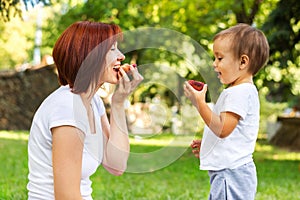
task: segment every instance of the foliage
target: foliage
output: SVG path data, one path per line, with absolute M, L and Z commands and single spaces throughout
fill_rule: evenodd
M 269 102 L 266 98 L 266 94 L 263 93 L 263 89 L 260 93 L 260 126 L 259 137 L 264 138 L 270 138 L 270 137 L 273 132 L 272 130 L 275 129 L 275 125 L 277 122 L 277 117 L 283 115 L 286 108 L 287 109 L 288 107 L 288 103 L 282 103 L 278 102 L 274 103 Z
M 10 0 L 1 0 L 0 3 L 0 19 L 1 19 L 6 22 L 10 20 L 13 17 L 19 16 L 20 18 L 22 15 L 22 7 L 23 5 L 26 9 L 29 7 L 33 7 L 37 4 L 41 3 L 45 5 L 49 5 L 51 2 L 51 0 Z
M 271 49 L 270 53 L 270 61 L 266 67 L 255 77 L 255 82 L 259 89 L 263 89 L 269 100 L 278 102 L 289 101 L 291 105 L 299 104 L 300 86 L 300 81 L 299 77 L 300 73 L 299 65 L 300 61 L 299 52 L 299 6 L 297 0 L 270 0 L 266 1 L 256 0 L 243 0 L 225 1 L 213 0 L 208 3 L 207 0 L 176 0 L 172 1 L 164 0 L 151 0 L 146 2 L 139 0 L 89 0 L 85 1 L 73 0 L 58 0 L 54 1 L 38 0 L 24 0 L 29 9 L 31 3 L 35 4 L 39 2 L 51 3 L 51 8 L 47 15 L 47 20 L 43 26 L 43 40 L 41 50 L 43 55 L 52 53 L 50 52 L 57 38 L 65 28 L 75 21 L 84 20 L 111 22 L 118 24 L 125 31 L 134 30 L 141 27 L 154 27 L 167 28 L 189 36 L 202 46 L 208 53 L 212 57 L 211 49 L 212 45 L 211 41 L 214 34 L 221 30 L 240 22 L 244 22 L 263 29 L 269 41 Z M 139 64 L 152 63 L 155 61 L 167 63 L 178 71 L 185 71 L 179 74 L 187 79 L 191 79 L 204 80 L 200 73 L 195 73 L 182 62 L 182 58 L 171 52 L 158 49 L 142 49 L 126 53 L 126 62 L 134 61 Z M 11 43 L 5 43 L 4 39 L 0 42 L 7 44 L 1 56 L 6 57 L 3 61 L 8 60 L 1 67 L 8 65 L 22 64 L 26 60 L 19 57 L 19 52 L 14 56 L 6 51 L 12 52 L 11 47 L 15 45 Z M 27 54 L 28 61 L 33 51 L 28 45 L 23 55 Z M 9 26 L 5 27 L 5 24 L 0 24 L 0 28 L 9 31 Z M 181 44 L 174 43 L 174 48 L 178 48 Z M 32 34 L 28 37 L 33 42 L 34 35 Z M 172 42 L 172 38 L 165 43 Z M 156 40 L 163 39 L 157 36 Z M 24 33 L 20 33 L 21 39 Z
M 30 15 L 24 15 L 24 21 L 20 18 L 13 18 L 7 22 L 0 21 L 0 27 L 3 27 L 3 31 L 1 31 L 0 44 L 0 69 L 7 69 L 15 67 L 15 66 L 30 62 L 32 57 L 32 53 L 34 46 L 34 30 L 35 18 L 35 12 L 31 12 Z
M 281 0 L 277 5 L 276 9 L 274 9 L 266 20 L 262 28 L 268 38 L 270 46 L 270 61 L 268 66 L 264 69 L 264 73 L 260 75 L 266 77 L 259 77 L 263 81 L 263 85 L 269 89 L 268 99 L 275 101 L 289 101 L 293 100 L 300 105 L 300 99 L 296 97 L 300 95 L 300 82 L 299 78 L 300 74 L 299 68 L 300 58 L 300 8 L 300 3 L 296 0 Z
M 180 200 L 193 199 L 207 199 L 209 188 L 209 179 L 206 171 L 199 171 L 199 162 L 188 149 L 177 161 L 162 169 L 154 172 L 138 174 L 128 173 L 118 177 L 110 175 L 101 167 L 98 170 L 92 177 L 93 185 L 93 195 L 95 200 L 132 199 L 176 199 Z M 258 190 L 256 200 L 275 199 L 300 199 L 299 184 L 300 175 L 299 170 L 300 156 L 300 152 L 291 152 L 270 146 L 264 139 L 257 143 L 254 159 L 256 163 L 258 174 Z M 27 199 L 27 192 L 26 188 L 28 171 L 27 162 L 27 144 L 28 132 L 14 132 L 0 131 L 0 151 L 5 153 L 0 153 L 0 159 L 1 163 L 0 168 L 0 199 L 12 199 L 16 200 Z M 133 143 L 131 146 L 131 152 L 151 152 L 160 147 L 146 142 L 142 145 L 137 145 Z M 160 140 L 168 140 L 172 139 L 173 135 L 161 135 L 156 138 Z
M 211 50 L 211 40 L 214 34 L 223 29 L 240 22 L 252 24 L 260 29 L 262 26 L 270 42 L 271 50 L 270 64 L 265 68 L 255 77 L 255 81 L 259 89 L 267 90 L 268 100 L 283 102 L 284 101 L 297 101 L 297 96 L 300 92 L 300 80 L 297 78 L 300 73 L 299 67 L 298 48 L 299 22 L 299 14 L 298 10 L 299 5 L 294 6 L 296 0 L 290 1 L 287 8 L 283 0 L 277 4 L 278 0 L 263 1 L 257 0 L 231 1 L 211 1 L 209 4 L 204 0 L 196 2 L 192 1 L 180 1 L 154 0 L 144 3 L 138 0 L 104 1 L 99 2 L 94 0 L 89 0 L 84 4 L 70 9 L 61 21 L 59 26 L 63 29 L 74 21 L 79 20 L 86 20 L 112 22 L 119 24 L 123 30 L 132 30 L 141 26 L 162 27 L 169 28 L 189 36 L 199 43 L 212 57 Z M 184 65 L 179 65 L 181 59 L 168 52 L 163 52 L 156 49 L 152 50 L 147 49 L 131 52 L 126 55 L 129 61 L 133 56 L 139 63 L 151 63 L 154 59 L 174 63 L 175 68 L 184 68 Z M 188 79 L 192 79 L 203 80 L 200 74 L 195 74 L 190 71 L 183 76 Z M 286 64 L 278 61 L 278 59 L 286 59 Z M 282 24 L 277 22 L 277 17 L 281 18 Z M 286 31 L 286 35 L 277 35 L 284 31 Z M 281 38 L 282 42 L 278 43 L 277 37 Z M 291 57 L 287 60 L 284 55 Z M 286 11 L 291 9 L 291 13 Z M 282 32 L 282 27 L 286 27 Z
M 0 20 L 0 59 L 0 70 L 3 70 L 19 68 L 21 66 L 31 65 L 33 56 L 35 37 L 37 26 L 36 24 L 38 16 L 39 14 L 42 20 L 42 43 L 40 47 L 42 57 L 46 55 L 51 55 L 53 46 L 59 34 L 56 28 L 55 17 L 60 16 L 62 8 L 64 4 L 53 4 L 50 6 L 46 6 L 42 7 L 36 6 L 27 10 L 22 12 L 22 16 L 10 18 L 10 20 L 5 22 Z

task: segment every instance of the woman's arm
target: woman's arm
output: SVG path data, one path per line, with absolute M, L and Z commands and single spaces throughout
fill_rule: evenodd
M 101 117 L 102 128 L 104 133 L 104 155 L 102 164 L 107 171 L 114 175 L 122 175 L 126 169 L 130 148 L 127 127 L 126 123 L 124 107 L 117 108 L 112 106 L 111 111 L 111 116 L 110 118 L 111 124 L 109 124 L 107 116 L 105 115 Z
M 110 117 L 110 125 L 106 116 L 106 115 L 101 118 L 102 122 L 102 128 L 104 132 L 105 139 L 104 140 L 104 149 L 103 166 L 111 173 L 115 175 L 119 175 L 123 174 L 127 167 L 127 162 L 130 150 L 129 140 L 128 135 L 128 131 L 125 112 L 124 103 L 128 96 L 136 87 L 143 79 L 143 78 L 138 72 L 137 68 L 130 66 L 131 72 L 133 76 L 133 80 L 130 80 L 122 68 L 120 71 L 122 74 L 122 79 L 121 79 L 117 89 L 113 95 L 112 98 Z
M 84 134 L 78 129 L 74 127 L 70 126 L 59 126 L 51 129 L 52 133 L 52 162 L 53 166 L 54 188 L 55 200 L 82 200 L 80 189 L 81 172 Z

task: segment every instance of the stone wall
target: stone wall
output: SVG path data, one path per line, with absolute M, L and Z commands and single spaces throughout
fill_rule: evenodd
M 12 71 L 4 71 L 0 72 L 0 130 L 29 130 L 34 113 L 43 100 L 47 96 L 59 86 L 57 76 L 55 72 L 55 65 L 50 65 L 37 69 L 28 69 L 24 71 L 20 72 Z
M 270 140 L 270 143 L 274 145 L 290 149 L 291 150 L 295 150 L 299 151 L 300 149 L 300 128 L 299 130 L 300 124 L 300 118 L 298 117 L 278 117 L 278 121 L 279 127 L 274 135 Z

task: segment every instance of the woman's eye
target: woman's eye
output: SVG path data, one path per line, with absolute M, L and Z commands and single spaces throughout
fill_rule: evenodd
M 220 58 L 216 58 L 220 61 L 223 59 L 219 57 Z
M 116 50 L 117 47 L 115 43 L 114 45 L 111 46 L 111 50 L 113 51 Z

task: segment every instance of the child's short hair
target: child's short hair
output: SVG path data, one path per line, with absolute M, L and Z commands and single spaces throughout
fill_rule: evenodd
M 269 58 L 269 45 L 267 40 L 263 32 L 247 24 L 238 24 L 234 26 L 222 31 L 215 35 L 213 41 L 220 38 L 229 37 L 231 38 L 232 45 L 231 46 L 233 52 L 236 58 L 240 58 L 244 54 L 248 56 L 250 60 L 250 64 L 249 71 L 254 75 L 266 64 Z

